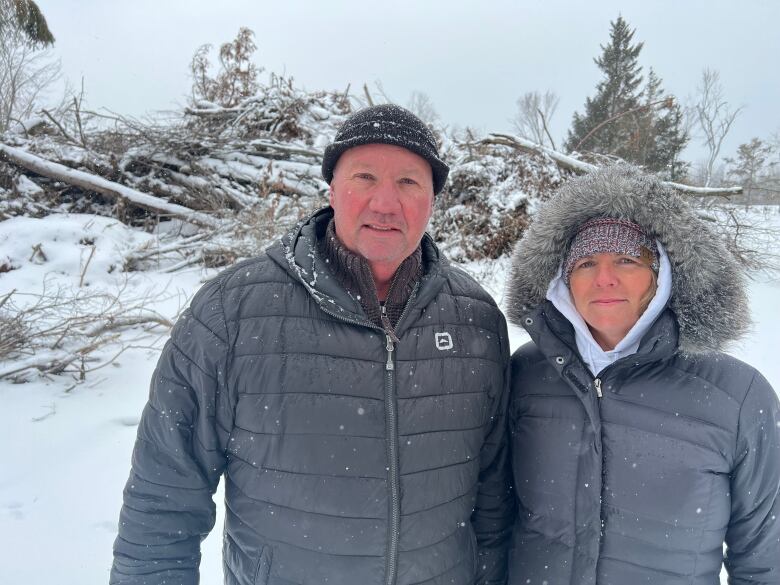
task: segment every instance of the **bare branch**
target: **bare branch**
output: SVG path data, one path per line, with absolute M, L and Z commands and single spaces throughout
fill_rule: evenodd
M 374 104 L 373 100 L 368 88 L 367 84 L 364 83 L 363 87 L 365 96 L 369 106 L 373 106 Z
M 541 109 L 537 108 L 537 111 L 541 120 L 545 133 L 550 142 L 551 146 L 553 150 L 557 150 L 554 140 L 549 130 L 547 123 L 546 117 L 544 113 Z
M 546 91 L 543 95 L 536 91 L 526 93 L 517 100 L 517 112 L 512 122 L 519 135 L 524 137 L 538 144 L 544 145 L 549 138 L 551 148 L 555 149 L 555 144 L 547 127 L 547 121 L 552 119 L 559 102 L 558 96 L 553 91 Z
M 54 117 L 47 109 L 41 109 L 40 111 L 55 125 L 62 134 L 67 141 L 77 145 L 79 144 L 67 131 Z
M 91 250 L 88 258 L 81 273 L 79 284 L 79 288 L 83 287 L 84 280 L 87 270 L 96 250 L 96 246 L 90 246 Z
M 718 71 L 706 68 L 702 71 L 702 75 L 698 90 L 698 97 L 695 107 L 698 124 L 704 136 L 704 144 L 707 148 L 708 152 L 706 167 L 705 186 L 709 186 L 712 180 L 714 166 L 717 160 L 724 140 L 742 108 L 740 107 L 732 111 L 724 97 L 724 91 L 720 80 Z

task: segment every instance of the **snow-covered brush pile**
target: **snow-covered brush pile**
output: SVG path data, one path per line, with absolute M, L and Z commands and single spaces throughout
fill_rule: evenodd
M 230 107 L 198 99 L 172 118 L 142 121 L 69 109 L 56 116 L 40 117 L 0 141 L 0 197 L 0 219 L 15 216 L 41 217 L 53 212 L 93 213 L 118 219 L 127 225 L 165 234 L 156 251 L 146 247 L 129 256 L 128 268 L 144 269 L 149 258 L 171 270 L 198 263 L 218 267 L 257 253 L 301 217 L 326 202 L 327 186 L 320 176 L 321 154 L 347 116 L 365 103 L 345 92 L 307 92 L 297 88 L 291 80 L 271 74 L 268 84 L 260 85 L 257 93 Z M 451 181 L 438 199 L 432 230 L 438 241 L 458 259 L 496 258 L 506 252 L 528 222 L 529 205 L 561 181 L 561 173 L 546 155 L 521 152 L 501 145 L 483 145 L 469 133 L 450 138 L 438 129 L 444 143 L 441 148 L 452 168 Z M 173 219 L 197 226 L 196 230 L 159 228 Z
M 308 93 L 295 88 L 291 81 L 272 75 L 270 83 L 235 107 L 227 108 L 199 100 L 173 119 L 142 122 L 114 116 L 112 120 L 79 114 L 80 122 L 40 119 L 24 134 L 6 135 L 0 148 L 3 179 L 0 183 L 0 219 L 20 215 L 40 217 L 52 212 L 81 212 L 114 217 L 128 225 L 154 231 L 174 217 L 200 227 L 199 245 L 178 242 L 179 231 L 161 245 L 174 264 L 186 261 L 211 265 L 227 264 L 240 257 L 256 254 L 271 240 L 306 213 L 324 204 L 327 187 L 319 175 L 322 151 L 353 106 L 344 94 L 322 92 Z
M 77 141 L 67 129 L 71 122 L 39 119 L 36 127 L 28 131 L 28 136 L 5 137 L 18 147 L 48 161 L 86 172 L 188 208 L 226 217 L 258 204 L 271 193 L 297 197 L 317 197 L 325 189 L 319 176 L 320 153 L 350 110 L 350 101 L 338 93 L 307 93 L 295 88 L 289 80 L 273 76 L 270 83 L 256 95 L 231 108 L 200 101 L 170 119 L 158 119 L 146 122 L 114 116 L 111 120 L 93 115 L 89 120 L 92 124 Z M 44 176 L 30 177 L 43 188 L 67 187 L 69 182 Z M 138 208 L 127 211 L 129 222 L 141 220 L 147 213 Z M 82 196 L 89 196 L 89 185 L 81 185 Z M 107 202 L 104 197 L 92 198 L 98 204 Z M 24 168 L 24 162 L 12 159 L 13 163 Z M 61 194 L 67 202 L 71 201 L 67 192 Z M 127 197 L 125 203 L 132 207 L 134 202 Z
M 482 143 L 468 133 L 448 146 L 447 153 L 452 161 L 452 168 L 446 188 L 437 198 L 431 226 L 432 233 L 449 256 L 458 261 L 496 259 L 508 253 L 528 224 L 533 207 L 552 192 L 569 173 L 560 169 L 553 161 L 544 155 L 523 153 L 508 146 Z

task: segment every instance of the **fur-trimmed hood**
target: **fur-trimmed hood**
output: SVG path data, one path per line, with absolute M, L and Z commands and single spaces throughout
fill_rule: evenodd
M 552 198 L 541 207 L 514 250 L 507 290 L 509 321 L 522 326 L 525 315 L 544 302 L 548 286 L 556 274 L 571 240 L 582 223 L 594 217 L 613 217 L 631 220 L 641 225 L 666 248 L 672 267 L 672 291 L 669 303 L 679 325 L 679 348 L 683 353 L 696 354 L 722 350 L 726 343 L 736 339 L 748 330 L 750 322 L 743 269 L 722 241 L 678 194 L 655 178 L 630 165 L 620 164 L 606 167 L 565 183 Z

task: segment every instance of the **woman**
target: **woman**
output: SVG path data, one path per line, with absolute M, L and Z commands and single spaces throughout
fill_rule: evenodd
M 776 394 L 758 371 L 720 351 L 726 343 L 742 334 L 749 325 L 742 270 L 721 242 L 678 195 L 633 167 L 619 164 L 568 182 L 539 212 L 515 251 L 508 288 L 510 320 L 525 328 L 533 340 L 514 353 L 510 419 L 513 470 L 518 508 L 510 564 L 510 584 L 717 584 L 724 559 L 732 583 L 780 583 L 780 409 Z

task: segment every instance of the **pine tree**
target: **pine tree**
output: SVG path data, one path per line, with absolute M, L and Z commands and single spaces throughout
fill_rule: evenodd
M 635 31 L 630 29 L 627 22 L 620 15 L 617 20 L 611 23 L 610 41 L 607 46 L 601 46 L 602 55 L 593 60 L 606 77 L 598 84 L 595 97 L 586 99 L 584 116 L 575 112 L 572 127 L 567 138 L 566 147 L 569 151 L 578 150 L 587 150 L 600 153 L 621 155 L 621 147 L 629 141 L 630 130 L 626 126 L 625 120 L 618 118 L 611 122 L 607 121 L 639 106 L 640 92 L 638 88 L 642 82 L 641 69 L 637 60 L 644 43 L 631 44 Z
M 684 113 L 682 108 L 675 100 L 668 100 L 665 113 L 658 117 L 654 128 L 655 138 L 655 150 L 653 158 L 646 163 L 646 168 L 662 173 L 668 180 L 677 181 L 687 176 L 690 166 L 689 162 L 681 160 L 680 156 L 690 138 L 684 127 Z
M 0 35 L 9 30 L 18 31 L 27 38 L 31 44 L 41 47 L 53 45 L 55 40 L 49 28 L 46 20 L 37 4 L 31 0 L 0 0 Z
M 678 159 L 689 138 L 683 127 L 683 111 L 674 98 L 665 95 L 660 77 L 650 68 L 646 85 L 640 89 L 643 80 L 641 67 L 637 61 L 644 43 L 632 44 L 635 33 L 622 17 L 611 23 L 610 43 L 602 47 L 602 55 L 594 60 L 604 74 L 604 79 L 597 85 L 595 97 L 586 99 L 584 115 L 575 114 L 565 147 L 570 151 L 579 150 L 615 156 L 643 166 L 649 170 L 662 173 L 669 179 L 680 179 L 687 170 L 687 164 Z
M 684 112 L 678 102 L 671 96 L 666 96 L 662 86 L 662 81 L 651 68 L 648 73 L 648 80 L 643 92 L 642 109 L 635 114 L 642 121 L 639 125 L 636 143 L 638 147 L 633 153 L 627 152 L 627 159 L 643 166 L 649 170 L 663 174 L 666 179 L 678 180 L 686 175 L 689 164 L 679 159 L 680 154 L 690 138 L 684 128 Z
M 767 169 L 767 165 L 773 150 L 771 146 L 754 137 L 748 142 L 738 146 L 736 158 L 726 158 L 725 161 L 728 166 L 727 175 L 738 182 L 748 194 L 753 189 L 760 183 Z

